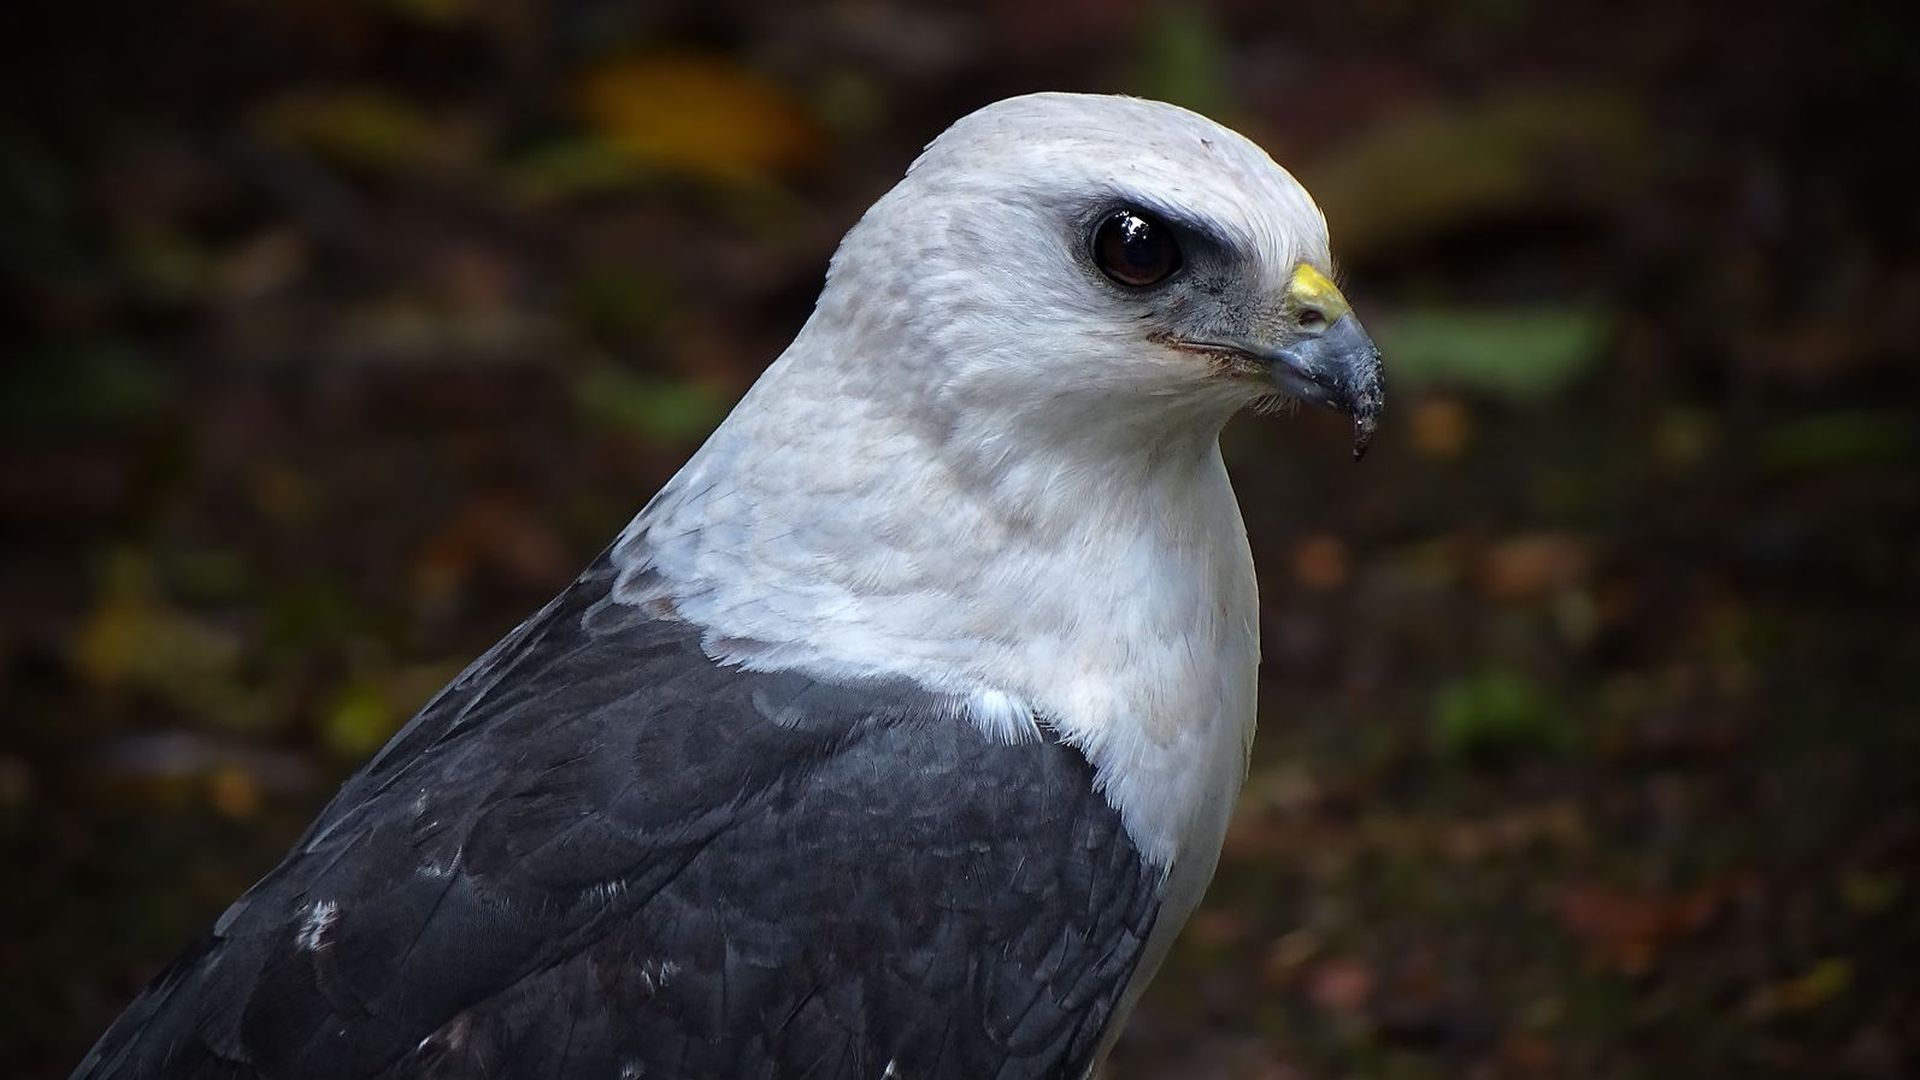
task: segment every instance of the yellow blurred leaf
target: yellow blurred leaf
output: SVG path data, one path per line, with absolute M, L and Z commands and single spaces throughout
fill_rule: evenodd
M 1343 252 L 1351 258 L 1419 240 L 1471 219 L 1516 211 L 1594 207 L 1598 203 L 1631 208 L 1648 172 L 1648 140 L 1644 110 L 1624 96 L 1546 90 L 1525 92 L 1458 107 L 1399 112 L 1381 125 L 1363 130 L 1306 171 L 1304 177 L 1323 208 Z
M 430 663 L 395 667 L 369 665 L 339 686 L 323 718 L 322 734 L 329 748 L 344 758 L 361 758 L 380 747 L 437 691 L 459 672 L 459 664 Z
M 133 691 L 148 694 L 188 715 L 228 726 L 250 726 L 262 719 L 265 702 L 243 685 L 239 677 L 242 644 L 234 635 L 179 608 L 157 595 L 146 560 L 124 553 L 111 560 L 100 599 L 79 629 L 73 644 L 73 665 L 94 686 L 111 691 Z
M 1806 972 L 1794 978 L 1758 988 L 1748 999 L 1747 1010 L 1752 1017 L 1764 1018 L 1783 1013 L 1804 1011 L 1818 1007 L 1841 995 L 1851 986 L 1853 979 L 1853 966 L 1847 959 L 1830 958 L 1820 962 Z
M 804 165 L 819 157 L 823 135 L 818 125 L 780 87 L 750 71 L 722 60 L 694 55 L 659 54 L 624 58 L 586 72 L 577 89 L 578 105 L 588 122 L 618 151 L 648 166 L 724 180 L 750 179 Z
M 1863 871 L 1854 871 L 1842 876 L 1840 883 L 1840 892 L 1843 899 L 1852 910 L 1868 914 L 1880 912 L 1892 906 L 1900 897 L 1903 891 L 1903 883 L 1900 877 L 1891 873 L 1874 873 Z
M 328 745 L 343 756 L 352 757 L 362 756 L 381 746 L 398 726 L 399 719 L 389 702 L 383 686 L 373 680 L 354 680 L 341 689 L 325 720 L 324 733 Z

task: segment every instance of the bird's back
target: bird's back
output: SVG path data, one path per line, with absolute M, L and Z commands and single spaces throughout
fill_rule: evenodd
M 81 1064 L 76 1077 L 879 1077 L 1078 1076 L 1089 1066 L 1159 909 L 1160 875 L 1143 862 L 1079 752 L 1050 738 L 1011 745 L 989 739 L 941 697 L 905 684 L 852 684 L 724 667 L 706 658 L 697 628 L 608 600 L 612 574 L 604 561 L 448 687 L 334 799 L 292 853 L 134 1003 Z

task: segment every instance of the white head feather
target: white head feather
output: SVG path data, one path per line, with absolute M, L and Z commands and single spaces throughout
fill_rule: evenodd
M 1280 295 L 1297 263 L 1328 265 L 1325 221 L 1301 186 L 1252 142 L 1192 112 L 1145 100 L 1046 93 L 1000 102 L 956 122 L 844 238 L 812 318 L 707 443 L 621 537 L 622 600 L 663 602 L 703 629 L 714 657 L 758 669 L 798 669 L 828 676 L 904 677 L 967 702 L 969 718 L 1000 738 L 1030 737 L 1036 714 L 1085 752 L 1143 855 L 1171 873 L 1162 921 L 1177 929 L 1209 878 L 1245 766 L 1254 714 L 1258 600 L 1244 529 L 1216 444 L 1223 423 L 1264 389 L 1219 375 L 1200 357 L 1165 345 L 1087 261 L 1086 213 L 1122 201 L 1199 222 L 1239 251 L 1253 290 Z

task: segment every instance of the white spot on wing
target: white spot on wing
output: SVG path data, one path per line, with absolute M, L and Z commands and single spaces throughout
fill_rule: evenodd
M 665 988 L 669 981 L 681 971 L 680 965 L 669 959 L 659 961 L 643 961 L 639 966 L 638 975 L 651 995 L 656 995 Z
M 309 905 L 295 934 L 295 943 L 302 950 L 316 952 L 328 945 L 327 935 L 338 919 L 340 905 L 330 900 L 318 900 Z

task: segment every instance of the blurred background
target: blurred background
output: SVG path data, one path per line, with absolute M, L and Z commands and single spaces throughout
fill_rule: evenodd
M 143 982 L 277 858 L 331 790 L 449 676 L 562 586 L 672 472 L 805 319 L 835 240 L 941 128 L 979 104 L 1035 88 L 1134 92 L 1191 105 L 1247 132 L 1304 179 L 1325 207 L 1350 294 L 1387 351 L 1393 394 L 1382 438 L 1357 468 L 1337 417 L 1237 420 L 1226 439 L 1263 579 L 1265 659 L 1256 764 L 1213 891 L 1119 1047 L 1111 1078 L 1905 1076 L 1920 1070 L 1920 375 L 1913 358 L 1920 317 L 1920 33 L 1905 6 L 1410 3 L 1176 5 L 1143 0 L 952 5 L 492 0 L 88 0 L 7 6 L 0 142 L 0 672 L 0 966 L 0 1075 L 59 1078 Z

